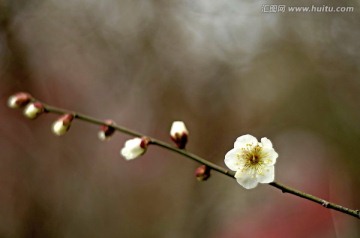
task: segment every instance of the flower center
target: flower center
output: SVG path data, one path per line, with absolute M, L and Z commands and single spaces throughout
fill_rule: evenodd
M 258 164 L 260 159 L 259 155 L 255 154 L 251 154 L 253 155 L 250 155 L 248 159 L 251 164 L 253 165 Z
M 261 164 L 261 147 L 258 145 L 254 146 L 256 147 L 250 148 L 249 147 L 244 150 L 244 157 L 246 161 L 247 164 L 252 165 L 256 165 Z

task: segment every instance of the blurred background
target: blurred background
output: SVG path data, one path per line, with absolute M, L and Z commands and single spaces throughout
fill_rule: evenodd
M 263 185 L 251 190 L 245 190 L 232 179 L 214 172 L 207 182 L 197 182 L 193 175 L 197 163 L 152 146 L 142 158 L 128 162 L 118 154 L 128 136 L 117 133 L 108 143 L 97 140 L 97 126 L 75 121 L 69 133 L 60 138 L 53 135 L 50 128 L 57 115 L 44 115 L 33 121 L 24 118 L 20 110 L 12 110 L 6 107 L 7 98 L 17 91 L 28 91 L 35 97 L 52 105 L 88 114 L 101 119 L 111 118 L 119 124 L 169 142 L 169 130 L 173 120 L 184 120 L 190 132 L 188 150 L 222 166 L 225 153 L 233 147 L 233 143 L 238 136 L 249 133 L 260 138 L 265 136 L 271 139 L 280 156 L 276 166 L 276 181 L 351 208 L 360 208 L 360 154 L 360 22 L 359 1 L 314 1 L 306 4 L 337 6 L 354 6 L 353 13 L 262 13 L 263 4 L 305 5 L 301 2 L 260 0 L 198 0 L 194 1 L 92 0 L 57 1 L 53 0 L 1 0 L 0 5 L 0 124 L 0 237 L 208 237 L 212 238 L 257 237 L 360 237 L 359 220 Z

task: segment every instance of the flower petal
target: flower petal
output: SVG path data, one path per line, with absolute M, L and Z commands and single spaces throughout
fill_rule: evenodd
M 132 138 L 134 139 L 127 140 L 125 143 L 125 147 L 130 147 L 128 148 L 136 147 L 140 146 L 141 142 L 141 138 Z
M 269 166 L 264 168 L 263 174 L 259 175 L 258 176 L 258 181 L 261 183 L 270 183 L 274 181 L 274 177 L 275 173 L 274 166 Z
M 261 143 L 264 149 L 265 148 L 273 148 L 272 142 L 268 139 L 266 137 L 262 137 L 264 138 L 261 138 Z
M 259 142 L 258 141 L 254 136 L 248 134 L 246 135 L 245 135 L 238 137 L 234 144 L 234 147 L 237 148 L 242 148 L 246 147 L 247 144 L 251 144 L 255 145 Z
M 123 157 L 125 157 L 126 160 L 131 160 L 136 158 L 145 153 L 146 149 L 147 148 L 142 148 L 141 145 L 142 139 L 140 138 L 135 138 L 133 139 L 127 140 L 125 143 L 125 145 L 120 152 Z
M 242 186 L 247 189 L 251 189 L 256 187 L 258 183 L 258 182 L 257 178 L 252 175 L 252 174 L 245 171 L 238 170 L 235 175 L 235 177 L 238 183 Z
M 130 149 L 128 148 L 124 148 L 121 150 L 121 154 L 125 157 L 126 160 L 130 160 L 134 159 L 138 157 L 144 153 L 144 150 L 140 148 L 134 148 Z
M 189 133 L 186 127 L 184 122 L 182 121 L 174 121 L 172 124 L 170 131 L 170 135 L 173 137 L 176 137 L 176 134 L 181 134 L 179 135 L 186 133 L 184 134 L 189 134 Z
M 234 148 L 227 152 L 226 156 L 225 154 L 225 159 L 224 161 L 226 165 L 229 169 L 234 171 L 238 170 L 238 169 L 243 166 L 239 166 L 238 151 L 238 149 Z
M 262 151 L 262 152 L 264 155 L 264 159 L 265 163 L 267 166 L 271 166 L 275 164 L 277 160 L 278 156 L 278 154 L 273 148 L 269 149 L 268 148 L 264 148 Z

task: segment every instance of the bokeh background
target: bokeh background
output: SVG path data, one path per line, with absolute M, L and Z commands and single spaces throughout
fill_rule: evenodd
M 88 114 L 103 119 L 111 118 L 119 124 L 166 141 L 172 120 L 184 120 L 190 132 L 188 150 L 222 166 L 225 153 L 231 149 L 236 138 L 246 133 L 270 138 L 280 155 L 276 168 L 276 181 L 352 208 L 360 208 L 360 77 L 360 1 L 318 1 L 304 2 L 282 1 L 285 5 L 354 6 L 353 13 L 261 13 L 262 5 L 275 3 L 268 0 L 198 0 L 194 1 L 92 0 L 57 1 L 53 0 L 1 0 L 0 5 L 0 93 L 1 99 L 0 112 L 0 237 L 204 237 L 216 238 L 251 237 L 360 237 L 360 228 L 358 219 L 328 209 L 264 185 L 246 191 L 233 180 L 214 172 L 210 180 L 198 183 L 193 176 L 197 163 L 152 146 L 141 159 L 127 162 L 118 154 L 128 136 L 117 134 L 107 143 L 97 140 L 98 127 L 78 121 L 74 122 L 70 132 L 61 138 L 52 135 L 50 127 L 57 115 L 44 115 L 33 121 L 25 119 L 19 111 L 6 108 L 7 97 L 18 91 L 26 91 L 49 104 Z

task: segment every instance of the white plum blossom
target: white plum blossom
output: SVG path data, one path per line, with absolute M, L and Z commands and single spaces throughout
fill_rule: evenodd
M 224 162 L 228 168 L 236 172 L 235 177 L 238 183 L 247 189 L 255 188 L 258 183 L 270 183 L 274 181 L 274 165 L 278 156 L 278 154 L 274 149 L 272 144 L 270 140 L 266 138 L 262 138 L 260 142 L 252 135 L 245 135 L 238 137 L 234 144 L 234 148 L 229 151 L 225 156 Z
M 180 149 L 184 149 L 188 140 L 188 137 L 189 133 L 183 121 L 174 121 L 172 124 L 170 131 L 170 134 L 171 138 Z
M 149 142 L 147 138 L 134 138 L 126 141 L 124 146 L 121 150 L 121 155 L 127 160 L 131 160 L 137 158 L 142 155 L 146 152 L 147 146 Z

